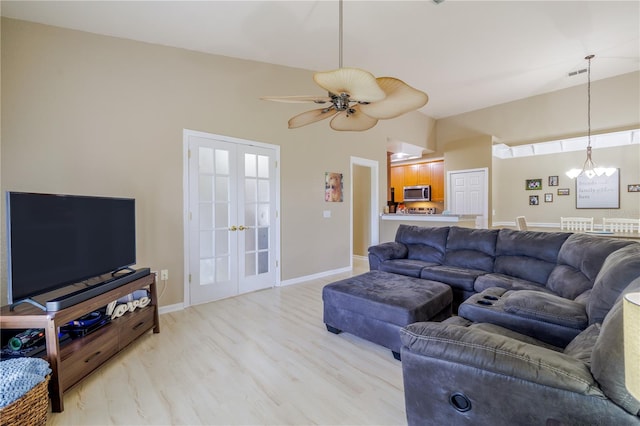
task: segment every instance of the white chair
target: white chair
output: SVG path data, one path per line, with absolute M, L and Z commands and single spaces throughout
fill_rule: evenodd
M 525 216 L 518 216 L 516 219 L 516 223 L 518 231 L 519 230 L 524 231 L 528 230 L 527 224 Z
M 580 217 L 561 217 L 561 230 L 575 231 L 586 232 L 593 232 L 593 226 L 594 218 Z
M 603 218 L 603 231 L 618 233 L 627 233 L 640 232 L 640 219 L 618 218 Z

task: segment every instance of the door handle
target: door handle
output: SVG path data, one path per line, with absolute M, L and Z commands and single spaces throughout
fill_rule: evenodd
M 228 229 L 231 231 L 236 231 L 238 228 L 234 225 L 235 226 L 232 226 Z
M 238 230 L 242 231 L 248 229 L 249 229 L 249 228 L 242 225 L 241 224 L 238 228 Z

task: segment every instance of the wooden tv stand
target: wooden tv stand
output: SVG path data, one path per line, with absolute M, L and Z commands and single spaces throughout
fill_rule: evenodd
M 0 329 L 21 329 L 36 328 L 45 329 L 46 351 L 52 372 L 50 380 L 50 394 L 53 412 L 62 412 L 64 408 L 63 403 L 63 393 L 81 380 L 150 329 L 155 333 L 160 333 L 155 274 L 150 274 L 77 304 L 54 312 L 46 312 L 28 304 L 20 304 L 11 312 L 8 305 L 0 309 Z M 127 313 L 86 336 L 69 340 L 60 345 L 58 333 L 60 327 L 89 313 L 99 310 L 109 303 L 145 287 L 149 288 L 151 303 L 145 307 Z

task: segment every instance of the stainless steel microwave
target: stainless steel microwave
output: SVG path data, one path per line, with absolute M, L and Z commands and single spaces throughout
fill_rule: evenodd
M 406 201 L 431 201 L 431 185 L 419 185 L 417 186 L 405 186 L 403 200 Z

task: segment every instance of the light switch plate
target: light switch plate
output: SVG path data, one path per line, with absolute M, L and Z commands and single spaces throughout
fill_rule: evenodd
M 326 218 L 330 218 L 331 216 L 331 211 L 329 210 L 324 210 L 323 213 L 323 217 Z

